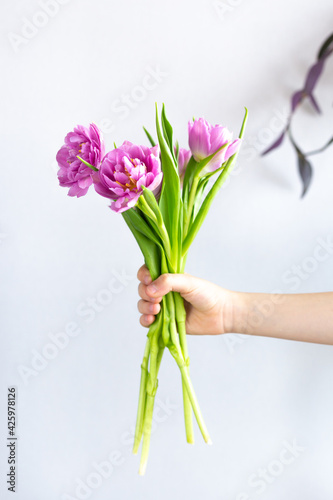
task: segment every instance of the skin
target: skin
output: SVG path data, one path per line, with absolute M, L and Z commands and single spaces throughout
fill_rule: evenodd
M 164 295 L 171 291 L 179 292 L 184 299 L 187 314 L 186 325 L 187 334 L 198 335 L 215 335 L 227 333 L 238 333 L 324 344 L 333 345 L 333 292 L 305 294 L 267 294 L 247 293 L 230 291 L 208 281 L 186 274 L 163 274 L 153 282 L 146 266 L 142 266 L 138 272 L 140 299 L 138 303 L 138 309 L 141 314 L 140 320 L 141 326 L 148 327 L 155 321 L 155 316 L 160 310 L 160 303 Z

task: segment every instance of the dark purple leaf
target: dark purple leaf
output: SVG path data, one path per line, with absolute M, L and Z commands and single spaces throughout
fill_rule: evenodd
M 304 90 L 301 90 L 296 92 L 292 95 L 291 102 L 291 106 L 292 112 L 294 112 L 296 108 L 300 103 L 303 99 L 305 95 Z
M 333 51 L 333 34 L 329 36 L 322 45 L 319 51 L 318 56 L 318 60 L 324 58 L 328 57 Z
M 310 163 L 307 159 L 303 154 L 298 153 L 298 168 L 300 176 L 302 181 L 303 187 L 303 189 L 301 197 L 304 197 L 308 189 L 312 179 L 312 167 Z
M 270 152 L 280 146 L 283 141 L 286 130 L 282 130 L 284 131 L 282 133 L 275 142 L 267 149 L 262 153 L 262 156 Z
M 314 98 L 313 94 L 309 94 L 308 97 L 310 101 L 315 109 L 320 115 L 321 111 L 318 104 L 317 103 L 316 99 Z
M 312 93 L 322 72 L 324 65 L 325 60 L 323 59 L 318 60 L 314 65 L 312 65 L 308 72 L 305 83 L 304 90 L 308 95 Z

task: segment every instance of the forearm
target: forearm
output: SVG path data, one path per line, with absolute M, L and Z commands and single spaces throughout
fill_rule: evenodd
M 305 294 L 283 294 L 279 295 L 271 294 L 241 293 L 235 292 L 235 297 L 232 315 L 232 332 L 237 333 L 242 333 L 253 335 L 333 345 L 333 292 Z

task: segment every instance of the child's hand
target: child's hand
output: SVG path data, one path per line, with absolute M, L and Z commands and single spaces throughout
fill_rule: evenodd
M 224 289 L 208 281 L 194 277 L 188 274 L 166 274 L 162 275 L 153 282 L 146 266 L 144 265 L 139 269 L 137 277 L 140 281 L 139 288 L 139 294 L 141 299 L 138 303 L 138 309 L 141 314 L 140 321 L 141 325 L 148 327 L 152 324 L 155 319 L 155 315 L 160 311 L 160 303 L 164 295 L 171 291 L 179 292 L 184 299 L 187 314 L 186 321 L 186 330 L 188 334 L 218 334 L 227 333 L 232 331 L 232 324 L 233 308 L 232 301 L 234 293 Z
M 186 321 L 186 331 L 190 334 L 205 334 L 242 333 L 250 335 L 262 336 L 333 345 L 333 292 L 329 292 L 306 294 L 270 294 L 233 292 L 222 288 L 208 281 L 197 278 L 188 274 L 164 274 L 152 282 L 147 266 L 142 266 L 138 272 L 140 301 L 138 303 L 138 309 L 141 314 L 140 321 L 143 326 L 148 327 L 153 323 L 155 316 L 160 310 L 160 303 L 164 295 L 171 291 L 179 292 L 184 299 L 187 314 Z

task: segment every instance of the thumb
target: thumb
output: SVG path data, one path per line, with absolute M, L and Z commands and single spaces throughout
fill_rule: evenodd
M 172 291 L 180 293 L 185 299 L 187 294 L 188 295 L 192 293 L 197 287 L 195 282 L 199 279 L 187 274 L 163 274 L 150 284 L 146 289 L 148 295 L 152 297 L 161 297 Z

